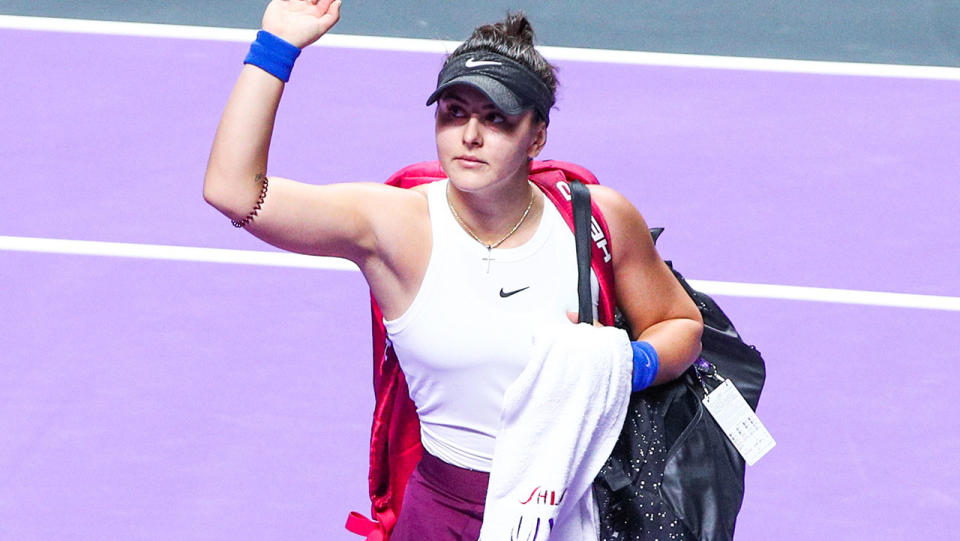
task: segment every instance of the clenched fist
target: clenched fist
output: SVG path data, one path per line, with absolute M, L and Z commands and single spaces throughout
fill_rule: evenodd
M 302 49 L 313 43 L 333 27 L 339 19 L 341 0 L 272 0 L 266 9 L 262 21 L 262 28 L 267 31 Z

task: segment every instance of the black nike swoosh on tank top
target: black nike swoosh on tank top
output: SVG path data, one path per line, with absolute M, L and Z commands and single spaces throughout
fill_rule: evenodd
M 523 291 L 527 289 L 531 286 L 526 286 L 526 287 L 518 289 L 513 291 L 507 292 L 506 293 L 502 287 L 499 293 L 499 294 L 501 298 L 505 298 L 511 296 L 515 294 Z

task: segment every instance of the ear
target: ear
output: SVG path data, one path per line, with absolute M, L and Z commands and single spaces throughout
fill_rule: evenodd
M 535 128 L 536 132 L 534 138 L 528 148 L 528 157 L 531 159 L 536 158 L 544 147 L 547 141 L 547 130 L 546 123 L 542 122 L 538 122 Z

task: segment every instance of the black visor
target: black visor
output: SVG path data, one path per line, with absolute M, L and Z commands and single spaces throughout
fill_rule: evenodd
M 461 84 L 468 85 L 480 91 L 499 109 L 508 115 L 515 115 L 531 109 L 536 111 L 545 122 L 549 125 L 549 111 L 554 102 L 552 95 L 547 86 L 537 74 L 522 64 L 499 54 L 487 51 L 477 51 L 470 53 L 464 53 L 449 59 L 439 75 L 436 89 L 427 100 L 426 105 L 436 102 L 445 90 L 453 86 Z

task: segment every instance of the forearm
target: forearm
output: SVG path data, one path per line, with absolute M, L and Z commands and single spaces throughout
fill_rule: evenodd
M 677 378 L 697 359 L 701 350 L 702 323 L 696 320 L 684 318 L 666 320 L 651 326 L 642 333 L 637 339 L 650 343 L 656 350 L 659 362 L 659 369 L 654 380 L 653 385 L 665 383 Z
M 204 199 L 233 220 L 243 217 L 252 209 L 260 193 L 261 185 L 257 181 L 258 175 L 266 173 L 268 153 L 277 110 L 283 92 L 284 82 L 255 66 L 246 64 L 229 98 L 215 136 L 204 180 Z
M 243 70 L 229 99 L 216 134 L 204 181 L 204 197 L 212 205 L 232 219 L 245 218 L 254 208 L 263 188 L 258 176 L 266 174 L 267 159 L 276 113 L 284 87 L 294 63 L 301 50 L 317 40 L 339 20 L 340 0 L 272 0 L 266 8 L 262 21 L 263 31 L 259 33 L 246 58 Z

